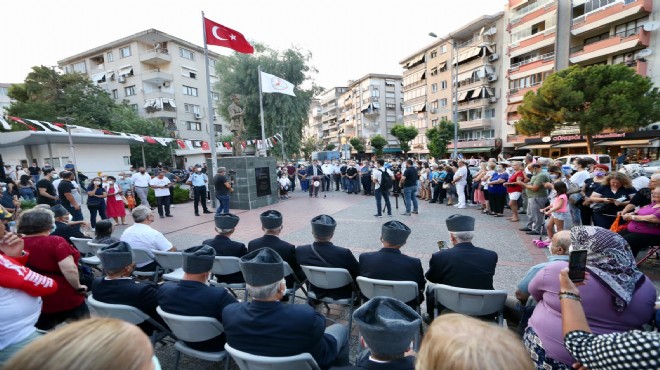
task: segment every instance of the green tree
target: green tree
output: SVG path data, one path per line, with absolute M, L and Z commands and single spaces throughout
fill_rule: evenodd
M 111 129 L 117 131 L 129 133 L 136 133 L 142 135 L 156 137 L 169 137 L 169 133 L 163 126 L 162 120 L 154 119 L 146 119 L 139 116 L 131 107 L 125 104 L 114 107 L 111 117 L 112 124 Z M 146 143 L 133 145 L 130 146 L 131 157 L 134 165 L 142 166 L 142 147 L 144 146 L 145 159 L 147 165 L 155 165 L 159 162 L 171 165 L 171 149 L 170 145 L 176 145 L 172 142 L 167 146 Z
M 383 149 L 388 143 L 387 139 L 385 139 L 382 135 L 378 134 L 371 138 L 370 142 L 371 146 L 374 150 L 374 153 L 378 156 L 382 156 L 383 154 Z
M 660 93 L 649 78 L 639 75 L 631 68 L 620 64 L 618 65 L 597 65 L 585 67 L 573 66 L 550 75 L 536 92 L 528 92 L 518 110 L 521 119 L 516 125 L 517 130 L 524 134 L 547 134 L 554 130 L 563 126 L 579 126 L 581 134 L 586 136 L 589 154 L 593 152 L 593 135 L 600 133 L 607 129 L 634 130 L 660 120 Z
M 431 155 L 437 159 L 441 158 L 448 152 L 447 147 L 449 143 L 453 141 L 454 133 L 454 126 L 453 122 L 446 120 L 448 119 L 443 118 L 438 125 L 426 131 L 427 142 L 427 146 Z
M 85 75 L 76 73 L 64 74 L 59 73 L 53 68 L 42 66 L 35 66 L 27 76 L 23 83 L 12 85 L 7 94 L 14 100 L 6 110 L 8 115 L 53 122 L 64 116 L 73 118 L 72 123 L 88 127 L 110 129 L 111 125 L 111 117 L 116 104 L 106 91 L 93 84 L 91 80 Z M 25 129 L 24 127 L 14 126 L 18 129 Z
M 364 138 L 352 137 L 349 141 L 350 144 L 356 152 L 360 153 L 364 152 L 365 141 Z
M 222 93 L 218 109 L 224 118 L 229 120 L 227 108 L 231 102 L 230 95 L 236 93 L 242 95 L 241 104 L 244 108 L 244 122 L 247 132 L 244 136 L 249 139 L 261 139 L 261 123 L 259 115 L 259 85 L 258 66 L 261 66 L 261 70 L 282 78 L 296 86 L 295 91 L 296 97 L 280 94 L 263 94 L 264 119 L 266 136 L 270 137 L 279 132 L 282 133 L 287 153 L 299 153 L 302 140 L 302 128 L 307 123 L 309 107 L 313 96 L 321 92 L 320 88 L 315 85 L 313 79 L 316 69 L 310 65 L 311 53 L 295 47 L 282 51 L 272 49 L 262 44 L 254 44 L 255 54 L 247 54 L 235 53 L 228 57 L 221 58 L 216 64 L 216 71 L 221 78 L 216 86 Z M 273 154 L 279 154 L 279 150 L 272 149 Z M 302 89 L 302 85 L 310 85 L 310 88 Z
M 321 150 L 323 146 L 321 141 L 320 141 L 315 137 L 308 137 L 304 139 L 300 148 L 300 151 L 303 155 L 304 159 L 310 159 L 312 152 Z
M 329 143 L 325 146 L 325 150 L 328 151 L 333 151 L 336 147 L 337 146 L 333 143 Z
M 391 128 L 390 133 L 398 139 L 401 149 L 406 157 L 410 149 L 409 142 L 415 138 L 418 134 L 418 130 L 414 127 L 410 126 L 406 126 L 402 124 L 397 124 Z

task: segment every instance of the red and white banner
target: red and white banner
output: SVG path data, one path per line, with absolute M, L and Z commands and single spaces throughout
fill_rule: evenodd
M 204 18 L 204 22 L 206 41 L 207 45 L 215 45 L 229 48 L 241 53 L 250 54 L 254 53 L 254 49 L 241 33 L 206 18 Z

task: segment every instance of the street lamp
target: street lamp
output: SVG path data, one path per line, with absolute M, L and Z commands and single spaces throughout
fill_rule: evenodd
M 449 35 L 440 41 L 446 41 L 450 40 L 452 48 L 452 70 L 453 90 L 452 94 L 453 98 L 452 111 L 453 115 L 454 131 L 453 158 L 458 158 L 457 150 L 458 142 L 458 74 L 458 57 L 457 52 L 459 48 L 458 48 L 455 40 L 452 38 L 450 33 Z M 429 36 L 436 38 L 440 38 L 434 33 L 429 31 Z M 453 59 L 454 55 L 456 59 L 456 66 L 453 66 Z

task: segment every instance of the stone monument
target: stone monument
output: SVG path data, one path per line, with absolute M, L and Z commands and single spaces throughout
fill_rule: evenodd
M 230 130 L 233 134 L 233 139 L 232 148 L 233 156 L 243 156 L 242 137 L 245 132 L 244 120 L 243 117 L 244 113 L 244 109 L 239 105 L 241 97 L 241 95 L 237 94 L 232 94 L 231 97 L 232 102 L 228 108 L 230 120 Z
M 276 161 L 274 157 L 239 156 L 237 157 L 218 157 L 218 166 L 225 167 L 227 171 L 226 175 L 228 179 L 232 184 L 234 192 L 230 194 L 230 209 L 236 209 L 249 210 L 267 206 L 279 202 L 279 185 L 276 174 Z M 210 164 L 211 158 L 206 160 Z

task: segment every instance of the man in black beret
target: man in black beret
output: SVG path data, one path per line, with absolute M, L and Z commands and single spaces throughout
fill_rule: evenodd
M 226 307 L 223 312 L 223 322 L 228 344 L 238 350 L 260 356 L 279 357 L 310 353 L 321 368 L 326 369 L 333 365 L 342 366 L 348 364 L 348 328 L 338 323 L 326 328 L 325 318 L 308 305 L 291 305 L 280 302 L 285 292 L 283 261 L 277 252 L 269 248 L 262 248 L 248 254 L 241 258 L 240 266 L 246 281 L 248 292 L 253 301 Z
M 98 301 L 111 304 L 118 304 L 131 306 L 139 309 L 161 324 L 166 325 L 155 309 L 158 305 L 157 294 L 159 285 L 152 281 L 142 280 L 134 280 L 131 276 L 136 266 L 131 246 L 124 242 L 117 242 L 110 245 L 102 247 L 97 254 L 107 276 L 94 279 L 93 286 L 93 297 Z M 138 325 L 147 335 L 151 335 L 154 327 L 146 321 Z
M 229 213 L 215 215 L 215 230 L 217 234 L 214 239 L 203 240 L 202 244 L 212 247 L 215 251 L 217 256 L 226 256 L 241 257 L 248 253 L 245 244 L 230 239 L 240 219 L 237 215 Z M 225 275 L 216 275 L 216 281 L 229 284 L 241 284 L 245 282 L 241 273 L 237 273 Z
M 331 242 L 336 226 L 336 222 L 331 216 L 325 215 L 320 215 L 315 217 L 311 220 L 312 232 L 314 239 L 314 244 L 300 246 L 296 248 L 296 258 L 299 264 L 312 266 L 336 268 L 343 268 L 347 270 L 354 279 L 359 275 L 359 264 L 355 257 L 349 249 L 340 247 L 335 245 Z M 343 299 L 351 296 L 352 288 L 350 284 L 343 287 L 329 290 L 319 288 L 312 285 L 309 288 L 316 294 L 318 298 L 329 297 L 335 299 Z
M 475 224 L 475 218 L 468 216 L 456 214 L 446 218 L 446 224 L 453 248 L 437 252 L 432 255 L 429 265 L 429 269 L 426 273 L 426 279 L 432 283 L 449 285 L 456 287 L 474 289 L 493 290 L 493 278 L 498 258 L 496 252 L 474 246 L 471 242 L 474 236 Z M 432 284 L 427 291 L 427 313 L 430 317 L 425 316 L 425 321 L 431 321 L 435 307 L 435 300 L 432 289 Z
M 419 301 L 413 300 L 405 303 L 415 309 L 423 300 L 424 292 L 426 281 L 424 277 L 424 273 L 420 259 L 411 257 L 401 253 L 400 248 L 406 244 L 407 239 L 411 233 L 411 229 L 401 222 L 397 221 L 389 221 L 382 225 L 381 239 L 382 247 L 379 251 L 363 253 L 359 256 L 359 276 L 362 276 L 374 279 L 400 281 L 413 281 L 417 283 L 419 292 Z
M 296 258 L 294 245 L 280 239 L 279 236 L 283 228 L 283 217 L 281 213 L 275 210 L 269 210 L 264 212 L 260 215 L 260 219 L 265 235 L 249 242 L 247 247 L 248 253 L 266 247 L 273 249 L 279 254 L 284 261 L 288 263 L 300 281 L 304 280 L 304 274 L 297 261 Z M 287 288 L 292 288 L 295 281 L 294 276 L 286 276 L 286 282 Z
M 184 276 L 180 282 L 167 282 L 161 286 L 158 292 L 158 303 L 163 311 L 174 314 L 188 316 L 202 316 L 214 318 L 221 322 L 223 318 L 222 312 L 224 308 L 238 302 L 226 289 L 209 286 L 207 283 L 214 263 L 215 253 L 214 249 L 205 245 L 190 248 L 182 252 Z M 202 351 L 219 351 L 224 350 L 225 334 L 202 342 L 185 342 L 189 347 Z

